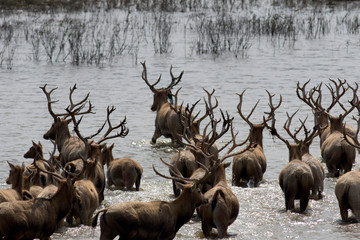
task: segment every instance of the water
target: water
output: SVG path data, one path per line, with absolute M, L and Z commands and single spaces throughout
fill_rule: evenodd
M 154 82 L 162 74 L 161 86 L 166 86 L 170 80 L 169 69 L 172 63 L 175 76 L 184 70 L 179 99 L 187 103 L 193 103 L 200 98 L 206 96 L 202 88 L 209 90 L 216 89 L 215 95 L 219 101 L 219 108 L 227 111 L 234 117 L 235 129 L 239 132 L 238 141 L 245 140 L 249 127 L 237 114 L 238 94 L 245 90 L 243 110 L 247 115 L 258 98 L 260 102 L 250 121 L 257 123 L 262 120 L 263 112 L 268 110 L 266 89 L 275 95 L 276 103 L 280 93 L 284 100 L 277 114 L 277 126 L 283 137 L 290 139 L 281 128 L 286 119 L 286 112 L 292 113 L 300 108 L 297 118 L 309 117 L 308 126 L 314 123 L 311 110 L 297 98 L 295 90 L 297 81 L 302 84 L 311 78 L 310 87 L 322 82 L 328 83 L 328 79 L 345 79 L 352 84 L 360 79 L 358 68 L 360 61 L 360 42 L 359 35 L 334 30 L 334 21 L 330 23 L 332 30 L 327 34 L 318 38 L 308 39 L 300 32 L 295 42 L 288 40 L 275 41 L 268 36 L 255 37 L 251 38 L 251 46 L 243 59 L 227 52 L 217 57 L 211 54 L 198 55 L 192 51 L 193 39 L 196 35 L 189 27 L 184 34 L 184 23 L 189 18 L 186 13 L 173 15 L 177 23 L 171 36 L 171 52 L 167 54 L 155 54 L 150 37 L 139 45 L 139 51 L 122 55 L 110 64 L 105 63 L 102 67 L 87 65 L 74 66 L 67 62 L 48 63 L 44 54 L 39 62 L 33 61 L 31 48 L 21 37 L 18 43 L 12 69 L 7 69 L 5 64 L 0 68 L 2 85 L 0 89 L 0 133 L 2 140 L 0 151 L 0 182 L 2 188 L 9 188 L 5 183 L 9 168 L 6 161 L 18 164 L 30 162 L 22 157 L 30 146 L 32 140 L 42 142 L 47 157 L 52 145 L 42 137 L 53 121 L 47 110 L 46 99 L 39 87 L 48 84 L 48 88 L 58 87 L 51 97 L 60 101 L 53 106 L 55 112 L 63 112 L 68 103 L 68 90 L 76 83 L 78 88 L 74 94 L 74 99 L 80 99 L 90 92 L 90 98 L 97 114 L 85 116 L 80 126 L 80 131 L 86 136 L 95 132 L 106 118 L 106 107 L 114 105 L 117 109 L 110 117 L 115 124 L 126 116 L 130 133 L 123 139 L 116 139 L 108 143 L 115 143 L 114 157 L 129 157 L 138 161 L 145 168 L 139 192 L 128 192 L 106 189 L 104 201 L 98 209 L 108 206 L 116 202 L 140 200 L 144 201 L 173 199 L 171 182 L 155 175 L 152 169 L 153 163 L 161 173 L 168 173 L 167 169 L 160 161 L 160 157 L 168 162 L 176 150 L 170 146 L 168 139 L 160 138 L 156 145 L 151 145 L 150 140 L 154 130 L 155 113 L 151 111 L 152 93 L 141 78 L 142 66 L 138 62 L 147 61 L 149 82 Z M 336 179 L 325 178 L 325 197 L 319 201 L 310 201 L 308 209 L 305 214 L 285 212 L 284 198 L 278 183 L 278 174 L 288 161 L 288 149 L 280 140 L 273 140 L 267 130 L 264 134 L 264 149 L 268 164 L 263 183 L 256 189 L 232 187 L 240 203 L 240 211 L 236 221 L 229 228 L 229 239 L 324 239 L 328 238 L 355 239 L 359 238 L 358 224 L 342 224 L 334 190 Z M 73 228 L 63 228 L 53 235 L 52 239 L 98 239 L 100 235 L 100 228 L 93 229 L 85 226 Z M 200 222 L 191 220 L 179 230 L 176 239 L 195 239 L 202 238 Z M 327 19 L 345 16 L 346 9 L 326 9 L 322 13 Z M 320 159 L 319 141 L 316 137 L 309 152 Z M 247 10 L 247 15 L 254 11 L 258 13 L 269 11 L 268 5 L 264 10 L 260 8 Z M 330 102 L 328 94 L 324 93 L 324 106 Z M 223 145 L 229 138 L 229 134 L 219 141 L 219 145 Z M 231 169 L 227 169 L 227 178 L 230 185 Z M 336 108 L 331 112 L 335 115 L 340 114 L 340 109 Z M 112 16 L 125 14 L 114 11 Z M 355 124 L 349 117 L 346 122 Z M 293 128 L 297 127 L 299 123 L 294 121 Z M 304 11 L 311 15 L 312 9 Z M 197 109 L 203 109 L 202 103 Z M 355 10 L 351 14 L 359 14 Z

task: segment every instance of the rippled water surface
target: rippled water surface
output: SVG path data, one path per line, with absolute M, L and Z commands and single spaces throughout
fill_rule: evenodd
M 155 54 L 150 37 L 147 43 L 142 42 L 136 56 L 132 54 L 123 54 L 110 64 L 105 64 L 101 67 L 83 64 L 77 67 L 67 62 L 48 63 L 45 59 L 33 62 L 31 48 L 19 41 L 11 70 L 6 68 L 5 63 L 0 69 L 1 82 L 0 93 L 0 134 L 2 138 L 0 150 L 0 182 L 2 188 L 10 187 L 4 183 L 9 173 L 6 161 L 18 164 L 30 162 L 22 157 L 31 145 L 31 140 L 43 143 L 45 155 L 51 150 L 51 144 L 42 137 L 53 121 L 47 110 L 46 99 L 39 87 L 48 84 L 48 88 L 58 87 L 52 97 L 59 100 L 54 106 L 55 112 L 63 112 L 68 103 L 68 90 L 76 83 L 78 88 L 74 94 L 75 99 L 80 99 L 89 91 L 91 101 L 97 114 L 84 116 L 79 129 L 86 136 L 96 131 L 106 118 L 106 107 L 114 105 L 116 110 L 111 117 L 114 122 L 126 117 L 130 131 L 126 138 L 109 141 L 115 143 L 114 157 L 129 157 L 138 161 L 144 169 L 140 192 L 134 192 L 106 189 L 104 201 L 99 209 L 117 202 L 138 200 L 144 201 L 173 199 L 171 182 L 155 175 L 152 169 L 153 164 L 162 172 L 167 174 L 168 170 L 160 161 L 160 157 L 168 162 L 176 150 L 170 146 L 168 139 L 160 138 L 156 145 L 151 145 L 150 140 L 154 130 L 155 113 L 150 110 L 152 102 L 152 93 L 141 78 L 142 68 L 140 62 L 147 61 L 149 81 L 154 82 L 162 74 L 161 86 L 167 86 L 170 80 L 169 69 L 171 64 L 175 75 L 184 70 L 183 78 L 179 84 L 182 88 L 179 94 L 179 100 L 189 104 L 206 95 L 202 89 L 215 90 L 215 95 L 219 101 L 219 108 L 227 111 L 234 117 L 235 129 L 239 132 L 238 141 L 245 139 L 248 133 L 248 126 L 237 114 L 238 94 L 246 89 L 244 97 L 244 112 L 248 113 L 258 99 L 261 101 L 250 120 L 254 122 L 261 122 L 264 111 L 268 110 L 266 89 L 275 94 L 275 102 L 282 94 L 283 102 L 277 114 L 277 125 L 280 130 L 286 119 L 286 112 L 292 113 L 299 109 L 298 117 L 303 119 L 309 115 L 309 127 L 313 122 L 311 110 L 298 99 L 295 91 L 297 82 L 304 83 L 311 78 L 310 86 L 314 86 L 321 82 L 328 83 L 329 79 L 345 79 L 352 84 L 360 80 L 360 35 L 335 31 L 335 19 L 330 24 L 332 31 L 324 36 L 310 39 L 299 33 L 295 41 L 281 39 L 276 41 L 269 36 L 251 37 L 251 46 L 243 57 L 236 57 L 228 52 L 217 57 L 212 54 L 198 55 L 192 51 L 193 46 L 194 30 L 184 25 L 189 15 L 179 13 L 172 19 L 176 22 L 170 38 L 170 54 Z M 236 221 L 228 229 L 230 239 L 359 239 L 360 235 L 359 224 L 342 224 L 334 190 L 336 179 L 325 178 L 325 197 L 319 201 L 310 200 L 309 207 L 305 214 L 285 212 L 284 198 L 278 183 L 278 174 L 288 161 L 288 150 L 280 140 L 273 140 L 267 130 L 264 134 L 264 149 L 268 165 L 263 182 L 259 188 L 232 188 L 240 203 L 240 211 Z M 52 239 L 98 239 L 100 235 L 99 226 L 95 229 L 85 226 L 73 228 L 63 228 L 53 235 Z M 200 221 L 192 220 L 181 228 L 177 234 L 175 239 L 194 239 L 203 238 Z M 345 16 L 347 10 L 335 10 L 331 9 L 323 12 L 325 18 L 332 19 Z M 315 139 L 311 147 L 311 153 L 320 159 L 319 140 Z M 219 141 L 219 145 L 224 144 L 229 138 L 229 134 Z M 231 184 L 231 169 L 227 169 L 227 180 Z M 324 104 L 329 103 L 328 94 L 324 93 Z M 111 14 L 125 15 L 120 10 Z M 339 114 L 341 109 L 334 109 L 334 115 Z M 351 11 L 350 14 L 359 14 L 359 11 Z M 247 9 L 249 15 L 253 10 Z M 313 14 L 311 9 L 306 13 Z M 280 131 L 287 138 L 284 131 Z M 351 123 L 350 117 L 347 122 Z

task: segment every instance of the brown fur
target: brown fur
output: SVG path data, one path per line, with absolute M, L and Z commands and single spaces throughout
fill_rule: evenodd
M 12 188 L 8 189 L 4 189 L 0 190 L 0 203 L 3 202 L 10 202 L 23 199 L 23 182 L 22 177 L 24 169 L 24 164 L 21 166 L 16 166 L 8 162 L 8 163 L 10 167 L 9 176 L 6 181 L 7 184 L 12 184 Z
M 330 116 L 330 121 L 331 125 L 330 134 L 321 146 L 321 154 L 325 162 L 330 176 L 338 177 L 341 173 L 351 171 L 353 165 L 355 161 L 355 157 L 356 153 L 355 148 L 346 141 L 344 139 L 342 131 L 342 122 L 343 116 L 341 115 L 337 117 Z M 348 141 L 350 141 L 354 144 L 353 138 L 348 138 Z
M 198 209 L 198 214 L 201 219 L 202 225 L 202 230 L 205 236 L 209 238 L 212 228 L 216 228 L 218 233 L 218 237 L 223 237 L 227 235 L 227 231 L 228 227 L 235 221 L 238 215 L 239 211 L 239 201 L 226 182 L 225 169 L 230 163 L 225 164 L 221 164 L 210 174 L 214 174 L 215 178 L 214 183 L 215 186 L 205 193 L 204 195 L 209 201 L 208 203 L 201 205 Z
M 285 202 L 286 210 L 294 210 L 294 199 L 300 199 L 300 211 L 302 212 L 306 210 L 309 201 L 310 191 L 313 187 L 314 181 L 311 169 L 305 162 L 301 161 L 300 150 L 300 144 L 288 144 L 289 152 L 289 162 L 281 171 L 279 175 L 279 184 L 285 196 Z
M 341 217 L 343 221 L 348 221 L 348 210 L 351 210 L 355 216 L 357 222 L 360 222 L 360 170 L 354 170 L 356 171 L 351 171 L 339 177 L 336 183 L 335 188 L 335 194 L 337 198 L 340 210 Z
M 82 179 L 84 180 L 79 180 L 74 183 L 75 193 L 75 200 L 73 204 L 72 208 L 69 214 L 66 219 L 67 223 L 74 224 L 73 220 L 76 220 L 75 226 L 78 223 L 86 225 L 90 225 L 90 221 L 93 214 L 99 205 L 99 197 L 96 189 L 93 183 L 89 180 Z
M 71 181 L 62 180 L 59 188 L 55 195 L 50 199 L 38 198 L 26 201 L 20 201 L 1 203 L 0 206 L 0 237 L 7 239 L 11 239 L 15 240 L 22 239 L 29 239 L 40 238 L 41 240 L 50 239 L 50 237 L 56 229 L 58 223 L 62 221 L 65 216 L 67 215 L 71 208 L 74 194 L 74 190 Z
M 113 239 L 117 236 L 120 236 L 120 239 L 173 239 L 180 228 L 191 219 L 196 207 L 197 206 L 206 202 L 207 201 L 196 186 L 192 184 L 185 184 L 179 197 L 170 202 L 161 201 L 145 202 L 131 202 L 117 203 L 106 209 L 100 210 L 95 216 L 93 220 L 93 227 L 97 226 L 97 219 L 100 213 L 104 212 L 100 219 L 101 236 L 100 237 L 101 240 L 108 240 Z
M 104 162 L 107 164 L 107 186 L 115 185 L 115 187 L 126 187 L 130 192 L 133 188 L 134 183 L 136 191 L 139 191 L 141 178 L 142 177 L 143 169 L 141 165 L 136 161 L 132 159 L 128 158 L 118 158 L 114 159 L 112 152 L 114 146 L 113 143 L 110 147 L 106 147 L 102 149 L 102 154 Z

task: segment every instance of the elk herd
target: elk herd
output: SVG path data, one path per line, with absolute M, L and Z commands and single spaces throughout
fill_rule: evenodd
M 143 169 L 139 162 L 130 158 L 113 157 L 114 144 L 107 143 L 110 139 L 126 137 L 129 131 L 125 117 L 114 126 L 110 118 L 116 107 L 108 107 L 103 125 L 90 136 L 83 136 L 80 131 L 87 114 L 95 114 L 88 94 L 78 102 L 73 101 L 76 84 L 69 90 L 69 104 L 62 113 L 55 113 L 51 106 L 58 100 L 52 100 L 51 95 L 56 89 L 47 90 L 47 85 L 40 87 L 46 98 L 48 111 L 53 119 L 53 125 L 44 134 L 44 139 L 53 143 L 49 158 L 45 159 L 41 142 L 34 141 L 23 157 L 31 160 L 31 164 L 18 166 L 8 162 L 10 169 L 6 183 L 11 184 L 12 188 L 0 190 L 0 239 L 48 239 L 61 226 L 77 226 L 81 224 L 96 227 L 99 219 L 102 240 L 113 239 L 118 236 L 122 239 L 173 239 L 180 228 L 196 215 L 200 222 L 204 237 L 226 237 L 228 228 L 237 218 L 241 203 L 231 189 L 235 187 L 259 187 L 268 166 L 263 147 L 263 129 L 269 130 L 272 136 L 285 144 L 289 153 L 288 162 L 279 173 L 279 185 L 284 194 L 286 210 L 304 212 L 310 200 L 322 200 L 325 176 L 337 178 L 335 193 L 339 205 L 342 221 L 348 221 L 348 210 L 351 209 L 357 221 L 360 221 L 360 171 L 351 169 L 355 162 L 356 150 L 360 150 L 358 135 L 360 124 L 360 117 L 352 117 L 357 123 L 356 129 L 345 122 L 345 118 L 355 109 L 360 116 L 360 105 L 357 93 L 359 85 L 352 86 L 344 80 L 331 80 L 327 83 L 309 87 L 310 80 L 301 85 L 298 81 L 294 95 L 312 110 L 314 119 L 312 127 L 306 118 L 300 119 L 295 127 L 293 121 L 298 111 L 286 114 L 283 130 L 278 130 L 276 118 L 282 103 L 282 95 L 277 97 L 266 90 L 268 97 L 268 109 L 256 122 L 250 119 L 258 106 L 258 100 L 248 114 L 244 113 L 244 100 L 245 90 L 238 94 L 239 100 L 236 109 L 240 117 L 249 127 L 249 132 L 238 134 L 233 118 L 228 112 L 218 108 L 218 100 L 214 95 L 215 91 L 204 90 L 205 97 L 192 104 L 185 104 L 178 99 L 179 89 L 173 93 L 173 89 L 181 80 L 184 72 L 175 78 L 170 67 L 171 83 L 165 88 L 156 88 L 161 76 L 152 85 L 148 79 L 146 65 L 143 61 L 142 79 L 153 93 L 152 111 L 156 112 L 154 133 L 151 140 L 154 145 L 159 137 L 170 138 L 177 152 L 167 160 L 159 159 L 169 170 L 168 174 L 160 173 L 156 167 L 158 160 L 154 161 L 153 168 L 154 174 L 172 181 L 174 199 L 170 201 L 156 201 L 146 202 L 136 201 L 116 203 L 100 210 L 101 203 L 105 198 L 104 189 L 111 186 L 129 191 L 139 191 Z M 320 137 L 320 147 L 323 164 L 308 151 L 315 137 Z M 327 95 L 331 97 L 329 106 L 323 106 L 324 85 L 329 91 Z M 227 179 L 226 170 L 232 162 L 231 179 Z M 197 110 L 199 101 L 203 101 L 204 110 Z M 295 200 L 300 200 L 300 209 L 296 207 Z M 342 112 L 332 110 L 336 105 Z

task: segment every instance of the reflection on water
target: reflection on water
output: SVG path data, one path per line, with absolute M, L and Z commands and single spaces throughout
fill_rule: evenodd
M 101 208 L 120 201 L 136 201 L 169 200 L 173 199 L 170 180 L 163 179 L 155 175 L 152 169 L 153 163 L 161 173 L 168 173 L 167 168 L 160 162 L 160 158 L 169 161 L 176 149 L 169 145 L 169 141 L 163 138 L 155 145 L 149 144 L 154 128 L 155 113 L 150 110 L 153 95 L 141 78 L 142 66 L 137 62 L 146 60 L 149 80 L 154 81 L 162 74 L 160 85 L 167 85 L 170 78 L 168 71 L 172 63 L 174 75 L 184 70 L 179 98 L 186 103 L 193 103 L 205 95 L 203 88 L 216 90 L 215 95 L 219 101 L 220 108 L 227 111 L 234 117 L 235 129 L 239 131 L 238 142 L 246 138 L 248 126 L 237 113 L 238 94 L 245 89 L 243 112 L 248 113 L 259 98 L 260 102 L 250 121 L 262 122 L 263 112 L 268 111 L 266 88 L 278 99 L 280 93 L 283 97 L 283 103 L 277 114 L 277 126 L 282 126 L 286 119 L 286 112 L 291 113 L 300 108 L 297 118 L 309 117 L 308 123 L 312 124 L 312 114 L 310 108 L 297 99 L 295 91 L 297 81 L 303 83 L 311 78 L 311 86 L 336 78 L 347 79 L 351 84 L 360 79 L 359 65 L 360 48 L 358 35 L 349 34 L 345 31 L 340 34 L 334 31 L 330 34 L 314 38 L 307 38 L 300 34 L 292 45 L 286 40 L 275 42 L 270 36 L 253 37 L 246 58 L 237 58 L 228 53 L 215 57 L 211 54 L 203 55 L 189 54 L 190 39 L 197 35 L 189 30 L 186 31 L 187 41 L 183 41 L 184 31 L 180 24 L 171 35 L 172 51 L 163 55 L 155 54 L 150 39 L 148 45 L 142 45 L 135 59 L 133 54 L 125 54 L 101 68 L 91 65 L 74 66 L 69 63 L 57 62 L 50 64 L 44 59 L 38 63 L 28 58 L 32 55 L 30 46 L 17 46 L 13 69 L 9 70 L 4 66 L 0 69 L 2 86 L 0 90 L 0 135 L 2 139 L 0 150 L 0 182 L 2 188 L 7 188 L 5 181 L 8 174 L 7 160 L 19 165 L 25 161 L 23 155 L 31 145 L 31 139 L 43 143 L 45 155 L 51 150 L 51 144 L 42 138 L 52 123 L 52 119 L 47 111 L 46 98 L 39 87 L 47 83 L 49 88 L 59 87 L 53 94 L 53 99 L 59 99 L 58 103 L 54 104 L 55 112 L 61 112 L 68 105 L 68 89 L 76 83 L 78 87 L 75 97 L 82 98 L 89 91 L 91 101 L 95 107 L 96 114 L 85 116 L 81 124 L 81 131 L 87 136 L 96 131 L 106 118 L 106 106 L 113 105 L 118 109 L 112 114 L 112 119 L 122 119 L 126 115 L 130 132 L 126 138 L 115 140 L 114 157 L 132 157 L 144 167 L 144 175 L 139 192 L 129 192 L 107 189 Z M 309 208 L 305 214 L 285 212 L 285 201 L 278 183 L 278 174 L 288 161 L 288 152 L 286 146 L 280 141 L 274 140 L 267 131 L 264 135 L 264 149 L 268 164 L 263 183 L 256 189 L 231 187 L 240 201 L 240 212 L 238 218 L 229 228 L 229 239 L 322 239 L 331 238 L 352 239 L 359 238 L 358 224 L 342 224 L 334 192 L 336 179 L 329 178 L 325 180 L 325 198 L 319 201 L 310 201 Z M 79 228 L 62 228 L 52 239 L 98 239 L 100 235 L 99 225 L 95 230 L 83 226 Z M 179 230 L 176 239 L 193 239 L 202 238 L 201 225 L 198 220 L 193 219 Z M 315 139 L 310 152 L 320 159 L 319 140 Z M 324 17 L 329 20 L 336 12 L 323 11 Z M 176 15 L 180 22 L 186 18 L 186 13 Z M 230 185 L 231 170 L 227 168 L 227 178 Z M 224 145 L 229 135 L 220 141 L 218 145 Z M 338 114 L 341 109 L 334 109 L 334 113 Z M 331 102 L 325 99 L 323 105 Z M 200 103 L 198 109 L 204 109 Z M 341 10 L 338 15 L 343 16 Z

